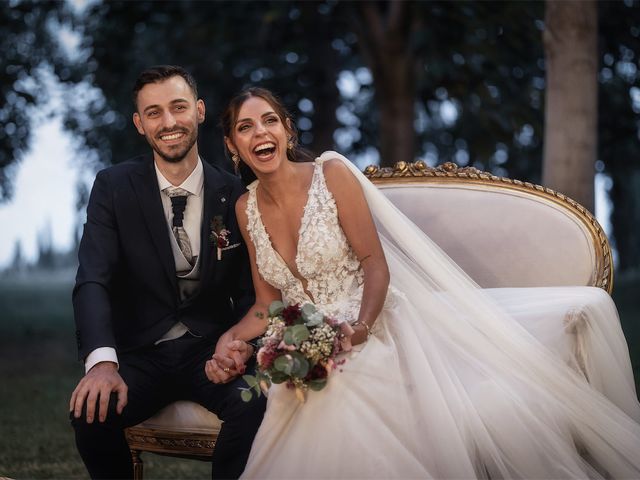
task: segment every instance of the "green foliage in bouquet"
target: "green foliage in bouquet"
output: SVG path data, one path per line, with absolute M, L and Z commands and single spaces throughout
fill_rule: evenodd
M 250 401 L 254 394 L 259 396 L 273 384 L 287 383 L 288 387 L 295 388 L 299 399 L 303 401 L 308 390 L 320 390 L 326 386 L 328 375 L 334 366 L 334 358 L 341 349 L 338 335 L 339 325 L 332 319 L 325 316 L 311 304 L 286 306 L 280 301 L 275 301 L 269 306 L 267 331 L 260 340 L 260 347 L 257 354 L 257 375 L 244 375 L 243 378 L 247 384 L 247 388 L 241 388 L 241 396 L 244 401 Z

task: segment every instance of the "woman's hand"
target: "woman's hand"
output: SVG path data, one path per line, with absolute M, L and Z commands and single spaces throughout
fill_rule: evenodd
M 205 373 L 208 379 L 214 383 L 227 383 L 239 375 L 244 374 L 246 367 L 246 363 L 252 355 L 254 350 L 252 346 L 243 340 L 229 338 L 222 336 L 217 344 L 215 352 L 210 360 L 205 363 Z
M 352 346 L 364 343 L 368 337 L 368 331 L 365 326 L 360 323 L 350 324 L 345 322 L 340 325 L 340 330 L 339 337 L 342 351 L 350 351 Z
M 352 326 L 354 332 L 351 337 L 351 341 L 352 345 L 356 345 L 361 344 L 367 341 L 368 337 L 368 331 L 366 327 L 360 323 Z

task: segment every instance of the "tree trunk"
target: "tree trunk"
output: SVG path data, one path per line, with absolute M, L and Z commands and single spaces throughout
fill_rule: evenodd
M 392 0 L 386 4 L 387 11 L 385 15 L 380 11 L 379 2 L 362 2 L 357 4 L 358 10 L 356 23 L 359 40 L 359 46 L 365 61 L 372 73 L 375 91 L 375 98 L 379 116 L 379 149 L 381 166 L 390 166 L 400 161 L 410 162 L 414 161 L 416 152 L 416 136 L 414 127 L 416 87 L 415 82 L 417 61 L 410 47 L 410 38 L 416 19 L 411 16 L 411 2 Z
M 597 148 L 597 8 L 595 0 L 571 1 L 547 0 L 546 4 L 544 41 L 546 64 L 546 87 L 543 180 L 544 185 L 567 195 L 594 212 L 594 179 Z
M 340 94 L 336 83 L 339 70 L 338 66 L 337 53 L 331 44 L 333 37 L 333 33 L 326 21 L 318 19 L 317 2 L 302 2 L 299 6 L 303 16 L 316 20 L 308 21 L 307 37 L 315 40 L 309 42 L 307 51 L 313 63 L 307 68 L 307 73 L 315 79 L 315 90 L 312 98 L 314 105 L 313 126 L 313 140 L 307 147 L 313 154 L 319 154 L 324 151 L 335 149 L 333 135 L 339 125 L 336 116 L 336 111 L 340 103 Z

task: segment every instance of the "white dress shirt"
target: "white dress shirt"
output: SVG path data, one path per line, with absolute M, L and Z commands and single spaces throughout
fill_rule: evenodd
M 189 192 L 183 220 L 183 226 L 188 236 L 192 252 L 199 254 L 201 242 L 200 235 L 203 207 L 203 193 L 204 177 L 202 161 L 200 157 L 196 166 L 191 174 L 179 185 L 172 185 L 163 175 L 154 161 L 154 165 L 161 196 L 162 204 L 167 224 L 167 234 L 173 238 L 172 225 L 173 214 L 170 198 L 163 191 L 170 187 L 179 187 Z M 85 373 L 99 362 L 108 361 L 118 364 L 117 354 L 113 347 L 99 347 L 91 352 L 85 359 Z M 187 327 L 179 321 L 160 339 L 156 343 L 177 338 L 181 336 L 188 331 Z

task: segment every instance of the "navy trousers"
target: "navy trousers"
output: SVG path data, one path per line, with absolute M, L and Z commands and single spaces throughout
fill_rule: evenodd
M 241 401 L 239 387 L 247 387 L 241 376 L 230 383 L 220 385 L 209 382 L 204 371 L 204 364 L 213 354 L 215 343 L 209 339 L 197 338 L 188 333 L 183 337 L 139 350 L 119 355 L 119 372 L 128 387 L 128 402 L 121 415 L 116 414 L 117 395 L 111 394 L 107 419 L 102 424 L 98 420 L 97 410 L 93 424 L 88 424 L 84 413 L 79 419 L 70 419 L 75 430 L 77 448 L 92 478 L 99 479 L 114 479 L 133 478 L 133 466 L 130 452 L 124 434 L 124 428 L 135 425 L 148 418 L 165 406 L 176 400 L 192 400 L 202 405 L 220 418 L 223 423 L 212 457 L 212 479 L 238 478 L 244 469 L 254 437 L 262 420 L 266 404 L 264 396 L 245 402 Z M 252 373 L 255 367 L 254 363 L 248 365 L 247 373 Z

